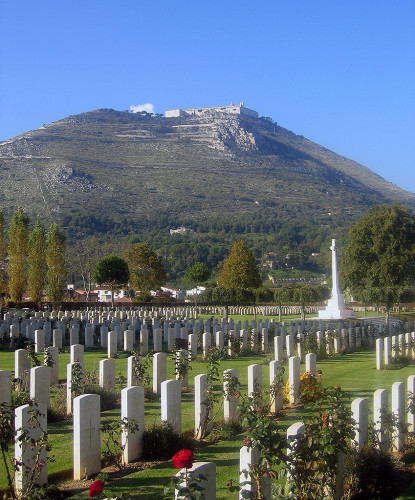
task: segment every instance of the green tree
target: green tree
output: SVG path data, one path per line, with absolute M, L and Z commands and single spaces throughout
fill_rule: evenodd
M 54 303 L 59 302 L 63 299 L 65 282 L 67 275 L 67 269 L 65 259 L 65 239 L 57 224 L 52 224 L 48 232 L 46 243 L 46 262 L 48 267 L 46 277 L 46 293 L 50 301 Z
M 184 278 L 186 282 L 192 286 L 197 287 L 209 279 L 211 272 L 205 263 L 201 262 L 197 262 L 192 266 L 188 267 L 185 272 Z M 194 295 L 195 305 L 197 304 L 197 290 Z
M 255 256 L 247 246 L 245 240 L 237 240 L 233 245 L 229 254 L 224 262 L 219 276 L 218 285 L 228 289 L 242 289 L 251 293 L 252 299 L 254 306 L 254 315 L 256 318 L 256 298 L 252 291 L 261 286 L 262 280 L 256 262 Z
M 404 294 L 413 289 L 415 277 L 415 218 L 409 211 L 396 204 L 391 205 L 381 205 L 371 208 L 350 230 L 349 235 L 340 269 L 341 278 L 344 286 L 349 288 L 355 299 L 364 301 L 368 297 L 376 297 L 378 301 L 386 304 L 387 315 L 386 319 L 389 326 L 389 312 L 394 303 L 400 302 Z
M 98 263 L 95 270 L 94 278 L 98 284 L 106 286 L 111 292 L 111 299 L 112 307 L 114 307 L 114 292 L 128 284 L 130 274 L 127 262 L 123 259 L 114 255 L 110 255 L 101 259 Z
M 21 302 L 26 285 L 27 262 L 28 250 L 28 231 L 29 219 L 22 207 L 19 207 L 12 217 L 9 228 L 8 235 L 8 252 L 9 262 L 8 266 L 9 286 L 9 292 L 11 300 L 17 303 Z
M 43 289 L 45 284 L 46 272 L 46 233 L 42 224 L 38 221 L 37 221 L 31 234 L 30 234 L 28 246 L 28 289 L 30 293 L 31 301 L 40 306 L 43 295 Z
M 246 244 L 244 240 L 239 240 L 234 243 L 230 252 L 223 264 L 219 277 L 219 286 L 226 288 L 240 288 L 248 290 L 252 290 L 261 286 L 262 280 L 253 254 Z
M 147 243 L 137 243 L 135 244 L 129 244 L 125 251 L 124 257 L 128 265 L 130 276 L 130 285 L 137 290 L 144 291 L 153 290 L 157 290 L 164 284 L 167 279 L 162 257 L 157 256 L 150 248 Z
M 4 264 L 5 257 L 5 253 L 4 230 L 4 212 L 2 208 L 0 208 L 0 307 L 2 307 L 4 303 L 4 298 L 6 294 L 7 290 L 7 282 L 5 270 L 5 262 Z

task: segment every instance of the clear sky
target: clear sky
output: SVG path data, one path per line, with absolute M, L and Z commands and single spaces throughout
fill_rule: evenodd
M 71 115 L 100 108 L 123 110 L 148 103 L 157 114 L 172 108 L 219 106 L 243 101 L 246 106 L 274 119 L 278 124 L 368 167 L 389 181 L 415 193 L 415 0 L 324 0 L 123 0 L 0 0 L 0 141 Z

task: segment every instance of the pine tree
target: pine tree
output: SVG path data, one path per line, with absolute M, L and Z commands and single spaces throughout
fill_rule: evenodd
M 10 224 L 8 234 L 8 252 L 9 262 L 8 266 L 9 284 L 9 292 L 11 300 L 18 303 L 21 302 L 26 285 L 26 279 L 28 248 L 28 229 L 29 219 L 21 206 L 13 215 Z
M 31 300 L 39 306 L 42 300 L 46 274 L 46 233 L 42 224 L 38 221 L 37 221 L 29 238 L 28 263 L 28 288 Z
M 259 287 L 262 282 L 261 277 L 256 262 L 255 257 L 252 252 L 247 246 L 244 240 L 239 240 L 234 243 L 228 256 L 225 260 L 219 276 L 219 286 L 226 288 L 252 290 Z
M 46 294 L 51 302 L 58 302 L 62 300 L 64 292 L 64 287 L 67 274 L 67 270 L 65 260 L 65 238 L 55 223 L 50 228 L 47 236 L 46 245 L 46 261 L 48 268 L 46 278 L 47 283 L 46 290 Z
M 100 260 L 97 265 L 94 275 L 94 278 L 98 284 L 106 286 L 111 292 L 111 299 L 112 307 L 114 307 L 114 292 L 127 284 L 130 276 L 128 264 L 124 259 L 114 255 L 109 255 Z

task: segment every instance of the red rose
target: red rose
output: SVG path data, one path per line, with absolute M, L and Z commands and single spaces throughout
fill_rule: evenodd
M 172 461 L 175 468 L 180 469 L 185 468 L 187 469 L 192 467 L 194 456 L 193 452 L 187 449 L 183 449 L 178 452 L 172 457 Z
M 317 370 L 317 374 L 320 375 L 322 375 L 322 370 Z
M 104 487 L 104 482 L 103 482 L 100 480 L 96 480 L 91 484 L 89 494 L 89 498 L 91 498 L 100 494 L 102 491 Z

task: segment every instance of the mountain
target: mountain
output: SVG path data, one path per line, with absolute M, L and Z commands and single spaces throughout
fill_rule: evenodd
M 365 167 L 287 130 L 268 119 L 212 111 L 200 116 L 184 116 L 173 118 L 105 109 L 101 109 L 68 117 L 0 143 L 0 176 L 3 206 L 8 217 L 21 204 L 32 219 L 40 218 L 46 225 L 57 221 L 70 238 L 99 234 L 103 237 L 109 234 L 138 240 L 151 235 L 156 248 L 162 249 L 170 239 L 169 229 L 184 226 L 201 241 L 204 235 L 222 234 L 222 242 L 226 242 L 228 235 L 246 235 L 258 252 L 273 250 L 272 241 L 282 250 L 307 239 L 307 250 L 317 251 L 332 237 L 340 237 L 346 233 L 347 226 L 371 206 L 395 201 L 415 209 L 415 195 L 396 187 Z M 176 241 L 183 241 L 184 235 L 175 235 Z

